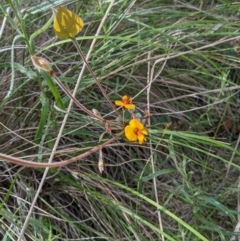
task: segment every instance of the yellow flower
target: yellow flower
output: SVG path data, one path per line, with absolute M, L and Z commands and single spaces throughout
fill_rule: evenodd
M 127 109 L 135 109 L 135 105 L 133 104 L 132 103 L 132 98 L 131 98 L 126 95 L 122 97 L 122 101 L 118 100 L 115 101 L 115 105 L 120 106 Z
M 82 19 L 71 11 L 61 6 L 60 5 L 57 11 L 55 10 L 53 11 L 54 17 L 54 21 L 53 28 L 55 32 L 55 33 L 59 39 L 65 39 L 70 38 L 75 39 L 75 37 L 82 29 L 84 25 L 84 23 Z
M 125 134 L 126 138 L 130 141 L 137 141 L 138 139 L 139 144 L 141 144 L 145 141 L 146 141 L 145 135 L 149 134 L 141 122 L 136 119 L 132 119 L 129 123 L 130 124 L 125 127 Z

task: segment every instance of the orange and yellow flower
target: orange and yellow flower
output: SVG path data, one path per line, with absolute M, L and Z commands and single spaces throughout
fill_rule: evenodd
M 130 141 L 137 141 L 138 139 L 139 144 L 141 144 L 145 141 L 146 141 L 145 135 L 149 134 L 148 133 L 144 126 L 140 121 L 136 119 L 132 119 L 129 123 L 130 124 L 125 127 L 125 134 L 126 138 Z
M 115 105 L 120 106 L 126 109 L 133 109 L 131 110 L 135 109 L 135 105 L 133 104 L 132 103 L 132 98 L 131 98 L 126 95 L 125 94 L 122 98 L 122 101 L 118 100 L 115 101 Z

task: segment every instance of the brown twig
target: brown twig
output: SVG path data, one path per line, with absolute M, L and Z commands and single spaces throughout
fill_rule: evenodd
M 23 160 L 23 159 L 0 153 L 0 159 L 4 160 L 2 161 L 7 161 L 11 163 L 28 167 L 41 168 L 45 168 L 50 167 L 48 168 L 59 167 L 64 166 L 77 161 L 97 151 L 106 146 L 114 141 L 123 134 L 123 131 L 122 131 L 115 136 L 104 143 L 100 145 L 94 147 L 90 150 L 77 156 L 64 161 L 51 163 L 40 163 Z
M 54 76 L 52 76 L 55 81 L 59 86 L 65 93 L 68 97 L 72 99 L 75 104 L 82 110 L 90 116 L 103 122 L 106 122 L 106 120 L 100 116 L 96 115 L 91 111 L 89 110 L 78 101 L 68 90 L 61 82 L 57 77 L 55 74 L 51 74 Z
M 72 39 L 72 40 L 80 55 L 87 67 L 90 73 L 94 79 L 99 88 L 106 99 L 109 103 L 112 108 L 119 117 L 120 115 L 116 107 L 115 106 L 110 100 L 105 91 L 102 87 L 98 79 L 94 73 L 91 67 L 85 57 L 79 46 L 78 41 L 77 43 L 76 39 Z

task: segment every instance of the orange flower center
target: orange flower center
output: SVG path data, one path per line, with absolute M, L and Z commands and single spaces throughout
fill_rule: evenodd
M 123 100 L 123 103 L 126 104 L 131 104 L 131 99 L 129 98 L 127 98 Z
M 142 132 L 138 129 L 136 128 L 134 131 L 134 133 L 138 136 L 142 135 Z

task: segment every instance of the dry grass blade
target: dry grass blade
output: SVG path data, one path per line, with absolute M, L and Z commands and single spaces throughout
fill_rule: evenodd
M 42 178 L 37 191 L 34 198 L 31 206 L 29 210 L 28 214 L 24 223 L 20 234 L 18 238 L 18 241 L 21 241 L 28 223 L 36 202 L 45 180 L 48 172 L 49 168 L 46 168 L 44 172 L 44 174 Z M 53 159 L 59 143 L 61 137 L 65 127 L 66 123 L 67 120 L 73 104 L 73 100 L 71 99 L 67 109 L 67 113 L 65 115 L 61 126 L 56 140 L 54 146 L 52 150 L 51 155 L 48 162 L 51 163 Z M 86 67 L 86 64 L 84 64 L 78 78 L 78 80 L 75 86 L 72 96 L 75 97 L 76 94 L 83 74 Z M 106 16 L 102 21 L 96 34 L 97 35 L 98 35 L 102 26 L 103 25 L 108 14 L 111 9 L 114 2 L 115 1 L 112 1 L 109 6 L 107 11 L 106 12 L 105 16 Z M 95 43 L 94 39 L 93 40 L 86 58 L 87 62 L 90 56 L 90 55 Z

